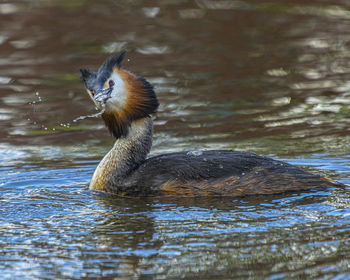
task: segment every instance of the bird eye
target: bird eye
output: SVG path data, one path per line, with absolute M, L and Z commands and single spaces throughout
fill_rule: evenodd
M 109 87 L 115 86 L 114 85 L 114 81 L 113 80 L 109 80 Z

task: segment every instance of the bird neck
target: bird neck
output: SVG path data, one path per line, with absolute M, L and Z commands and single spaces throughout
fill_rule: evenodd
M 110 192 L 114 192 L 112 187 L 118 186 L 118 181 L 120 182 L 141 164 L 145 161 L 146 157 L 150 150 L 152 145 L 152 141 L 153 125 L 151 117 L 146 117 L 132 122 L 129 129 L 128 134 L 117 139 L 113 147 L 105 156 L 99 164 L 95 171 L 90 184 L 90 189 Z

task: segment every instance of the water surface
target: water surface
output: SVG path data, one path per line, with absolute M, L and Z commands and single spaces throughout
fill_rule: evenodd
M 350 4 L 345 0 L 231 1 L 222 0 L 172 1 L 88 1 L 29 1 L 20 0 L 0 2 L 0 154 L 0 267 L 3 279 L 230 279 L 234 278 L 247 279 L 346 279 L 350 277 L 350 193 L 348 188 L 277 196 L 242 198 L 117 198 L 88 191 L 88 185 L 96 165 L 114 142 L 99 118 L 90 118 L 73 122 L 76 117 L 97 113 L 79 81 L 79 68 L 87 67 L 95 71 L 108 55 L 124 49 L 129 50 L 123 66 L 154 83 L 161 105 L 155 119 L 155 134 L 152 155 L 174 151 L 208 149 L 232 149 L 250 151 L 287 161 L 346 184 L 350 184 L 349 129 L 350 97 Z

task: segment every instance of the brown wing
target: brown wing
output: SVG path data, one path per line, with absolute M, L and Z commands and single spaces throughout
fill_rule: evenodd
M 250 153 L 233 151 L 205 151 L 198 153 L 191 153 L 187 152 L 173 153 L 152 157 L 146 160 L 140 167 L 135 170 L 125 179 L 118 181 L 118 192 L 128 195 L 178 195 L 189 196 L 220 195 L 241 196 L 259 194 L 268 194 L 281 193 L 289 191 L 297 191 L 309 189 L 322 189 L 338 185 L 320 176 L 305 171 L 295 166 L 269 158 Z

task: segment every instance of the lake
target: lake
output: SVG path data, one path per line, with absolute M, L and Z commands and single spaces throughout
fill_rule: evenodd
M 124 68 L 148 79 L 154 86 L 161 104 L 154 118 L 154 140 L 151 155 L 186 150 L 232 149 L 253 152 L 291 163 L 345 184 L 350 184 L 350 121 L 350 2 L 346 0 L 283 1 L 179 0 L 146 1 L 136 0 L 115 1 L 61 0 L 5 1 L 0 3 L 0 182 L 0 267 L 2 279 L 324 279 L 350 279 L 350 188 L 268 196 L 237 198 L 120 198 L 88 190 L 89 182 L 98 163 L 114 142 L 100 118 L 87 118 L 73 122 L 76 118 L 97 113 L 79 78 L 79 69 L 85 66 L 95 71 L 110 54 L 127 50 Z

